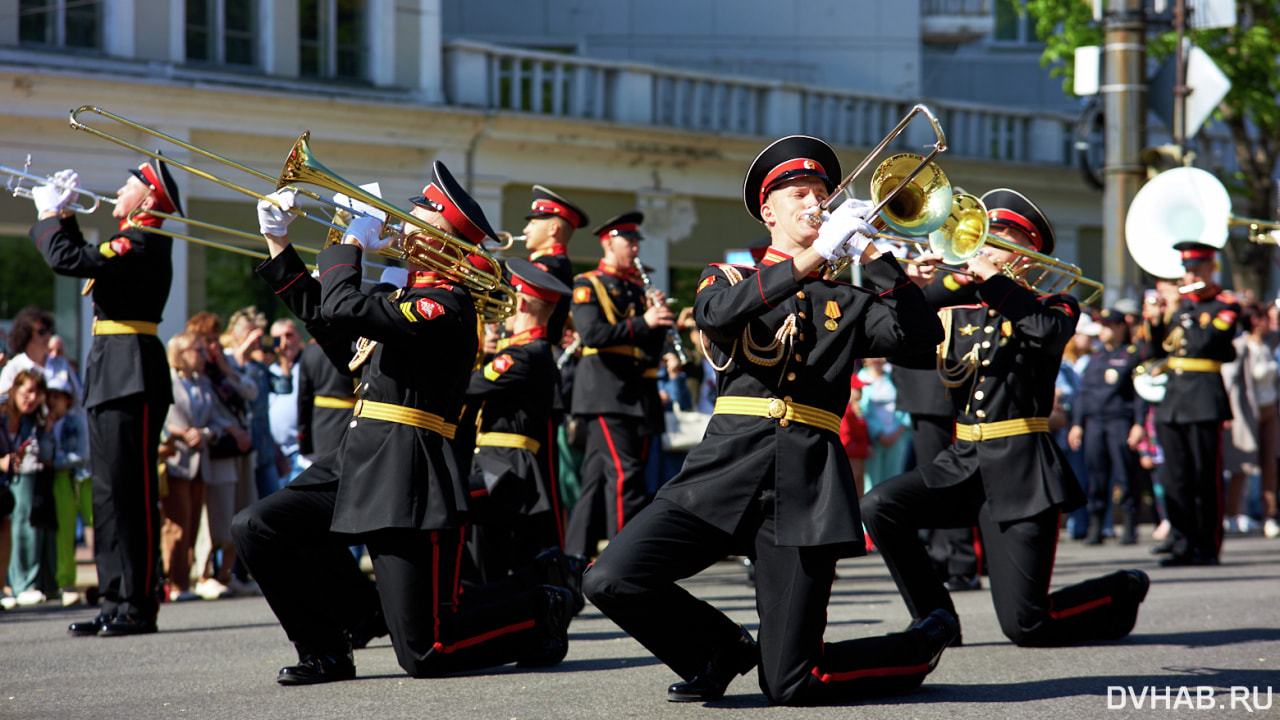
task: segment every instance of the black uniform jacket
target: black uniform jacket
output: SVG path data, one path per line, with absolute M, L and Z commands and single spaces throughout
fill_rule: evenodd
M 1135 392 L 1132 378 L 1134 369 L 1143 361 L 1137 345 L 1116 345 L 1109 349 L 1104 347 L 1090 354 L 1081 376 L 1081 388 L 1072 405 L 1072 425 L 1084 426 L 1086 420 L 1127 419 L 1132 425 L 1144 425 L 1148 405 Z
M 302 351 L 297 368 L 298 394 L 297 434 L 300 454 L 311 455 L 318 451 L 327 452 L 337 447 L 352 418 L 352 409 L 347 407 L 334 408 L 316 405 L 316 396 L 340 399 L 355 399 L 355 381 L 346 364 L 352 353 L 348 352 L 342 366 L 337 366 L 319 344 L 309 344 Z
M 478 343 L 475 311 L 467 289 L 436 280 L 430 273 L 413 273 L 407 286 L 387 295 L 385 285 L 368 294 L 361 290 L 361 251 L 352 245 L 335 245 L 318 255 L 319 282 L 311 277 L 293 248 L 261 265 L 257 270 L 337 362 L 360 336 L 378 342 L 371 356 L 359 368 L 359 397 L 367 401 L 393 404 L 434 414 L 453 424 L 458 421 Z M 339 483 L 331 530 L 341 533 L 363 533 L 386 528 L 439 529 L 459 527 L 465 520 L 468 499 L 467 474 L 458 467 L 455 445 L 441 434 L 409 424 L 362 417 L 353 419 L 335 452 L 321 457 L 292 484 Z
M 1207 293 L 1183 298 L 1168 323 L 1153 324 L 1151 349 L 1154 357 L 1198 358 L 1229 363 L 1237 357 L 1232 341 L 1236 333 L 1236 321 L 1240 308 L 1233 295 L 1215 289 Z M 1220 371 L 1186 371 L 1175 369 L 1169 371 L 1164 400 L 1156 406 L 1156 422 L 1185 423 L 1228 420 L 1232 418 L 1229 402 Z M 1165 350 L 1163 340 L 1178 326 L 1183 328 L 1182 338 L 1172 352 Z
M 703 273 L 695 303 L 695 320 L 710 342 L 711 361 L 724 369 L 717 377 L 718 397 L 775 398 L 827 411 L 839 419 L 849 400 L 849 383 L 858 357 L 885 356 L 903 350 L 925 351 L 941 341 L 941 327 L 920 291 L 888 254 L 862 268 L 879 293 L 812 275 L 796 282 L 790 257 L 772 250 L 759 270 L 745 266 L 711 265 Z M 733 532 L 754 498 L 762 489 L 776 489 L 777 543 L 783 546 L 833 546 L 843 557 L 865 554 L 864 541 L 853 478 L 838 433 L 808 424 L 744 415 L 714 414 L 702 442 L 691 451 L 681 472 L 659 490 L 658 497 L 671 500 L 724 532 Z M 784 340 L 768 350 L 780 334 Z
M 663 415 L 657 387 L 657 369 L 667 333 L 667 328 L 649 328 L 642 316 L 646 308 L 646 298 L 641 280 L 634 272 L 615 269 L 602 262 L 599 268 L 575 278 L 572 312 L 576 328 L 581 337 L 584 350 L 576 371 L 572 400 L 572 413 L 579 415 L 613 414 L 643 419 L 642 432 L 647 435 L 663 431 Z M 601 298 L 595 282 L 604 290 L 606 297 Z
M 574 284 L 572 263 L 567 254 L 567 248 L 561 244 L 556 244 L 539 252 L 531 253 L 529 261 L 543 268 L 566 286 L 572 288 Z M 547 337 L 554 344 L 558 344 L 563 334 L 564 327 L 570 314 L 570 296 L 562 296 L 558 302 L 547 324 Z
M 468 402 L 480 406 L 480 433 L 509 433 L 537 440 L 541 446 L 536 454 L 521 448 L 493 447 L 477 447 L 472 469 L 472 493 L 481 491 L 476 480 L 482 482 L 484 491 L 490 492 L 501 484 L 505 493 L 518 486 L 521 497 L 512 505 L 527 515 L 557 508 L 551 460 L 555 455 L 555 430 L 552 420 L 553 404 L 560 391 L 560 379 L 545 328 L 537 327 L 518 334 L 488 363 L 472 374 L 467 393 Z
M 957 424 L 974 425 L 1017 419 L 1048 418 L 1053 408 L 1055 385 L 1064 348 L 1074 334 L 1079 311 L 1078 300 L 1067 294 L 1039 297 L 1007 276 L 997 275 L 983 282 L 969 285 L 977 304 L 950 306 L 966 290 L 949 296 L 929 293 L 934 309 L 950 308 L 941 314 L 950 339 L 944 358 L 949 371 L 972 365 L 972 371 L 963 383 L 948 389 Z M 932 462 L 920 468 L 927 486 L 946 487 L 959 484 L 979 473 L 992 518 L 1000 523 L 1029 518 L 1055 506 L 1068 511 L 1084 504 L 1084 495 L 1061 450 L 1049 432 L 1036 432 L 974 442 L 959 439 Z M 930 356 L 927 364 L 936 364 L 937 356 Z
M 30 230 L 30 235 L 52 269 L 58 274 L 95 279 L 92 295 L 95 320 L 160 322 L 172 282 L 172 238 L 150 232 L 128 228 L 96 246 L 87 245 L 74 216 L 69 218 L 51 218 L 37 222 Z M 106 402 L 142 393 L 150 403 L 171 403 L 173 396 L 165 348 L 156 336 L 143 334 L 105 334 L 95 336 L 85 368 L 85 408 L 92 408 Z
M 943 417 L 953 417 L 954 410 L 945 386 L 941 382 L 936 366 L 929 360 L 933 355 L 916 361 L 922 367 L 895 363 L 891 377 L 897 391 L 896 408 L 913 415 L 929 415 Z M 926 298 L 932 307 L 942 307 L 976 302 L 975 286 L 966 281 L 966 276 L 940 272 L 924 289 Z

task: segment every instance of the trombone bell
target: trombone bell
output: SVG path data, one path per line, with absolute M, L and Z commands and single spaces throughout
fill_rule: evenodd
M 901 234 L 917 236 L 928 235 L 943 224 L 952 208 L 952 189 L 945 174 L 938 165 L 912 153 L 902 153 L 890 157 L 880 164 L 872 176 L 870 183 L 871 201 L 879 206 L 883 198 L 889 198 L 879 216 L 886 225 Z

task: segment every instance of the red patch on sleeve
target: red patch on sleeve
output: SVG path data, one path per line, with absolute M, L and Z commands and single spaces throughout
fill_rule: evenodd
M 696 292 L 701 292 L 705 288 L 712 284 L 716 280 L 716 276 L 710 275 L 702 280 L 698 287 Z
M 119 237 L 114 239 L 110 243 L 113 251 L 118 255 L 123 255 L 132 249 L 132 244 L 129 238 L 125 237 Z
M 444 314 L 445 310 L 442 305 L 428 298 L 421 298 L 416 302 L 415 309 L 417 313 L 427 320 L 431 320 Z
M 510 355 L 501 354 L 492 361 L 493 368 L 499 373 L 503 373 L 510 369 L 513 364 L 513 360 Z
M 573 303 L 586 303 L 591 301 L 591 287 L 583 286 L 574 289 L 573 298 Z

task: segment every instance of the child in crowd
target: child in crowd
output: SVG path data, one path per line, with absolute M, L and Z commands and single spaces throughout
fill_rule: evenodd
M 75 390 L 66 379 L 59 377 L 49 383 L 47 403 L 55 446 L 53 465 L 53 497 L 58 526 L 55 535 L 56 559 L 56 583 L 61 589 L 61 599 L 64 606 L 75 605 L 82 600 L 76 584 L 75 538 L 77 516 L 82 519 L 87 532 L 91 532 L 92 520 L 92 494 L 89 479 L 89 454 L 87 421 L 75 406 Z

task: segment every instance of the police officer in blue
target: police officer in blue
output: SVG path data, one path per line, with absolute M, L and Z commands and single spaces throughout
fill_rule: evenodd
M 1072 450 L 1079 450 L 1083 445 L 1088 472 L 1088 501 L 1090 520 L 1085 545 L 1101 545 L 1105 513 L 1110 505 L 1111 489 L 1118 484 L 1123 490 L 1120 506 L 1123 514 L 1123 530 L 1118 543 L 1125 545 L 1136 544 L 1136 526 L 1141 490 L 1140 481 L 1143 476 L 1135 449 L 1145 440 L 1144 420 L 1148 405 L 1135 393 L 1132 378 L 1133 372 L 1142 359 L 1138 346 L 1130 343 L 1129 330 L 1124 313 L 1110 307 L 1100 312 L 1099 347 L 1089 357 L 1082 374 L 1081 391 L 1074 403 L 1068 441 Z

